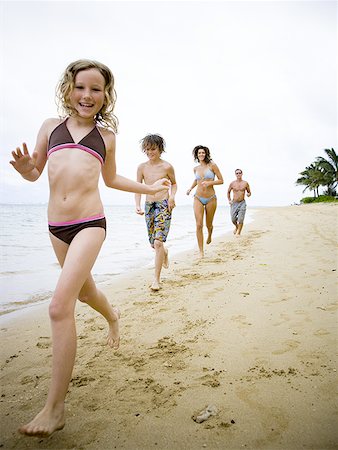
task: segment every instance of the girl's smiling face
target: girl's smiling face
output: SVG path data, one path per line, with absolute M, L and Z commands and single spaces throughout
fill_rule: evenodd
M 83 70 L 77 73 L 74 82 L 74 87 L 71 92 L 69 99 L 72 106 L 79 116 L 85 118 L 94 118 L 98 112 L 102 109 L 105 99 L 105 79 L 98 69 L 93 68 L 91 69 Z

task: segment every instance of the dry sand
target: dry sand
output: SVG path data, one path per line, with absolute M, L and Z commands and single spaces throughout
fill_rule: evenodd
M 323 204 L 261 209 L 255 214 L 254 222 L 244 227 L 243 234 L 239 239 L 229 233 L 208 246 L 205 260 L 197 262 L 192 252 L 171 259 L 169 269 L 164 272 L 163 289 L 156 294 L 149 291 L 152 269 L 132 273 L 105 289 L 112 302 L 122 310 L 120 351 L 116 352 L 105 346 L 105 322 L 82 303 L 77 306 L 78 353 L 67 399 L 66 428 L 47 439 L 25 437 L 17 433 L 18 426 L 30 420 L 44 404 L 49 383 L 51 359 L 51 344 L 47 305 L 41 306 L 2 324 L 1 435 L 0 447 L 7 449 L 143 449 L 175 450 L 188 449 L 306 449 L 325 450 L 338 448 L 338 426 L 336 354 L 337 346 L 337 205 Z M 192 419 L 209 405 L 214 406 L 214 414 L 199 424 Z

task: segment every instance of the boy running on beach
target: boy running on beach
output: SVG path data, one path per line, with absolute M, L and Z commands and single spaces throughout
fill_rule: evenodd
M 243 226 L 246 211 L 245 192 L 249 198 L 251 195 L 250 187 L 248 182 L 242 179 L 242 169 L 236 169 L 235 171 L 236 179 L 230 183 L 227 193 L 228 200 L 231 208 L 231 219 L 235 227 L 234 232 L 235 236 L 240 236 Z M 231 191 L 233 191 L 233 198 L 231 201 Z
M 137 182 L 149 185 L 153 184 L 155 180 L 166 178 L 171 181 L 170 192 L 165 190 L 152 194 L 147 194 L 145 203 L 145 218 L 147 227 L 149 240 L 150 244 L 155 251 L 155 268 L 154 279 L 151 285 L 151 290 L 156 291 L 160 290 L 160 277 L 162 266 L 167 269 L 169 265 L 168 258 L 168 250 L 164 247 L 169 231 L 172 211 L 175 206 L 175 195 L 177 191 L 177 187 L 174 169 L 170 163 L 160 158 L 165 149 L 165 141 L 160 135 L 154 134 L 149 134 L 141 140 L 142 151 L 147 155 L 148 161 L 139 165 L 137 171 Z M 144 213 L 140 205 L 141 201 L 141 194 L 135 193 L 136 213 L 140 215 Z

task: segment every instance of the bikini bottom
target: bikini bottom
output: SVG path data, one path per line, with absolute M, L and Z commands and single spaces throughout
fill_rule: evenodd
M 65 222 L 48 222 L 50 233 L 56 237 L 69 245 L 77 234 L 85 228 L 96 227 L 103 228 L 106 232 L 106 220 L 104 215 L 97 215 L 92 217 Z
M 213 198 L 217 198 L 215 194 L 212 196 L 208 198 L 200 197 L 195 194 L 194 197 L 198 199 L 204 206 L 208 204 Z

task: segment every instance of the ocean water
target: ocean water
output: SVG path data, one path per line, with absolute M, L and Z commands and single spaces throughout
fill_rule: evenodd
M 58 278 L 60 270 L 49 239 L 47 220 L 47 205 L 21 205 L 1 204 L 0 240 L 0 315 L 26 308 L 30 306 L 50 299 Z M 105 213 L 107 220 L 107 236 L 97 260 L 92 271 L 93 276 L 97 284 L 108 283 L 115 277 L 140 268 L 153 265 L 154 253 L 149 244 L 147 234 L 144 216 L 140 216 L 135 213 L 134 206 L 130 206 L 105 206 Z M 171 256 L 197 247 L 195 232 L 195 222 L 192 205 L 176 206 L 173 215 L 167 245 Z M 229 207 L 225 206 L 218 206 L 214 220 L 214 231 L 213 236 L 217 237 L 228 232 L 233 228 L 230 219 Z M 247 211 L 246 223 L 251 220 L 251 212 Z

